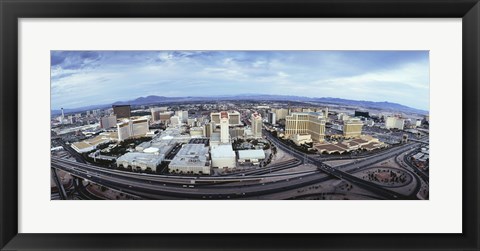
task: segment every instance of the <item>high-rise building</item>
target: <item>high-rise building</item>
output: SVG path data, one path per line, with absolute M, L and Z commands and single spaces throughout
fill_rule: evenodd
M 147 118 L 138 118 L 140 119 L 130 120 L 125 120 L 117 124 L 118 141 L 122 141 L 129 138 L 145 136 L 147 133 L 149 129 L 148 120 Z
M 158 108 L 151 108 L 151 118 L 152 122 L 155 122 L 160 120 L 160 114 L 163 112 Z
M 220 142 L 223 143 L 229 143 L 230 139 L 229 134 L 229 116 L 227 112 L 224 111 L 220 113 L 220 137 L 221 135 Z
M 238 125 L 242 125 L 240 112 L 236 111 L 229 111 L 228 113 L 227 111 L 229 118 L 229 125 L 232 126 Z M 216 123 L 216 124 L 220 124 L 221 112 L 210 113 L 210 120 Z
M 326 106 L 323 110 L 323 116 L 326 122 L 330 121 L 329 120 L 329 116 L 328 118 L 329 112 L 328 106 L 327 108 Z
M 149 127 L 148 120 L 147 118 L 141 118 L 139 119 L 131 120 L 132 126 L 132 137 L 143 136 L 149 131 Z
M 220 114 L 219 112 L 217 113 L 211 113 L 210 115 L 211 121 L 217 123 L 215 124 L 220 124 Z
M 117 124 L 117 119 L 116 115 L 111 115 L 109 116 L 105 116 L 100 119 L 100 127 L 104 129 L 115 127 Z
M 359 119 L 349 119 L 351 120 L 344 121 L 343 124 L 343 133 L 344 137 L 349 138 L 351 138 L 360 137 L 361 135 L 363 124 L 363 122 Z
M 402 130 L 404 129 L 404 125 L 405 119 L 397 117 L 387 117 L 385 123 L 385 127 L 388 129 L 397 129 Z
M 179 110 L 181 111 L 177 111 L 176 110 L 175 115 L 179 117 L 181 123 L 187 123 L 188 119 L 188 111 L 183 111 Z
M 61 117 L 61 121 L 60 121 L 63 125 L 64 121 L 64 110 L 65 109 L 61 108 L 61 114 L 62 112 Z
M 243 124 L 241 122 L 240 116 L 241 117 L 239 112 L 237 111 L 230 111 L 229 113 L 228 111 L 229 119 L 229 124 L 232 125 L 239 125 Z
M 181 120 L 180 119 L 177 115 L 175 115 L 170 118 L 170 122 L 171 126 L 177 126 L 181 124 Z
M 233 127 L 233 128 L 229 130 L 230 136 L 232 138 L 243 138 L 245 133 L 245 131 L 243 127 Z
M 187 124 L 190 126 L 196 126 L 197 119 L 195 118 L 190 118 L 187 120 Z
M 285 136 L 290 137 L 296 134 L 310 134 L 312 139 L 317 142 L 321 142 L 324 141 L 325 131 L 325 125 L 326 121 L 322 113 L 300 113 L 296 112 L 286 117 L 285 132 Z
M 262 136 L 262 128 L 263 124 L 262 117 L 256 112 L 251 115 L 251 123 L 253 136 L 256 138 L 261 138 Z
M 279 109 L 275 109 L 276 119 L 280 120 L 281 119 L 285 119 L 289 112 L 288 113 L 288 109 L 281 108 Z
M 171 114 L 170 112 L 163 112 L 159 114 L 159 118 L 160 122 L 164 124 L 168 124 L 170 122 Z
M 357 117 L 362 117 L 369 118 L 370 116 L 369 117 L 369 112 L 367 111 L 359 111 L 355 110 L 354 116 Z
M 125 118 L 130 118 L 131 116 L 131 109 L 130 105 L 113 105 L 112 108 L 113 108 L 113 112 L 117 117 L 118 119 Z
M 205 124 L 204 128 L 205 132 L 204 133 L 205 137 L 210 138 L 213 132 L 213 128 L 215 127 L 214 124 L 214 122 L 210 122 L 210 123 Z
M 268 115 L 268 122 L 273 125 L 274 124 L 276 124 L 276 113 L 272 112 L 269 112 Z

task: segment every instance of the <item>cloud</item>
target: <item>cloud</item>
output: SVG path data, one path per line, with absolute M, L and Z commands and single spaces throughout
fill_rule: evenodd
M 219 95 L 241 93 L 286 94 L 321 97 L 329 96 L 376 101 L 380 98 L 422 109 L 428 109 L 429 69 L 428 52 L 423 51 L 200 51 L 51 51 L 51 62 L 52 108 L 82 106 L 134 99 L 140 96 L 154 95 L 193 96 Z

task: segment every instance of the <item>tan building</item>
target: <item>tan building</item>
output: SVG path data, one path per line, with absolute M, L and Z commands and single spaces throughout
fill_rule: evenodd
M 261 138 L 262 136 L 262 129 L 263 123 L 261 115 L 257 113 L 253 113 L 251 116 L 251 123 L 253 135 L 256 138 Z
M 361 120 L 359 119 L 349 119 L 351 120 L 344 121 L 343 124 L 343 133 L 344 137 L 349 138 L 355 138 L 360 137 L 362 130 L 363 124 Z
M 219 112 L 217 113 L 211 113 L 210 115 L 212 123 L 213 122 L 215 122 L 215 124 L 220 124 L 220 114 Z
M 205 137 L 210 138 L 213 132 L 213 130 L 215 126 L 214 122 L 211 122 L 204 125 L 204 133 Z
M 230 126 L 240 125 L 242 124 L 241 119 L 240 113 L 237 111 L 230 111 L 226 113 L 228 113 L 229 123 Z M 210 114 L 211 121 L 217 123 L 215 124 L 220 124 L 221 116 L 221 112 L 216 112 Z
M 164 124 L 168 124 L 170 122 L 171 114 L 170 112 L 161 112 L 163 113 L 159 113 L 159 118 L 160 122 Z
M 239 112 L 235 111 L 231 111 L 233 112 L 228 112 L 229 118 L 229 125 L 239 125 L 243 124 L 241 122 L 240 116 L 241 117 Z
M 155 122 L 160 120 L 160 114 L 163 112 L 158 108 L 151 108 L 151 116 L 152 122 Z
M 280 108 L 281 109 L 276 109 L 274 110 L 275 114 L 277 120 L 284 119 L 285 119 L 287 115 L 288 117 L 288 109 Z
M 312 139 L 317 142 L 323 142 L 325 134 L 325 124 L 326 122 L 322 113 L 300 113 L 296 112 L 286 117 L 285 132 L 285 136 L 289 138 L 296 134 L 310 134 Z

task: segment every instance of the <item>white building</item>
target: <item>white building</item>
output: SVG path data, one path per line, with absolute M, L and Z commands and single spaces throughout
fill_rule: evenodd
M 145 171 L 145 170 L 149 169 L 155 172 L 157 167 L 164 159 L 164 154 L 153 153 L 149 152 L 128 152 L 117 159 L 117 167 L 120 167 L 135 170 L 141 170 Z
M 396 117 L 387 117 L 385 123 L 385 127 L 388 129 L 397 129 L 402 130 L 404 129 L 404 125 L 405 119 Z
M 188 119 L 188 111 L 177 111 L 176 110 L 175 115 L 179 117 L 180 122 L 185 123 L 187 123 Z
M 208 159 L 208 148 L 203 144 L 185 144 L 176 155 L 169 165 L 169 172 L 174 173 L 181 173 L 186 174 L 190 173 L 195 174 L 210 174 L 210 162 Z
M 247 163 L 249 162 L 254 164 L 259 162 L 265 159 L 265 152 L 262 150 L 239 150 L 238 153 L 238 162 L 241 163 Z
M 190 128 L 190 136 L 193 138 L 199 138 L 204 137 L 204 128 L 202 127 L 194 127 Z
M 181 120 L 179 116 L 175 115 L 171 117 L 170 120 L 170 124 L 172 127 L 179 126 L 181 124 Z
M 212 166 L 220 169 L 224 169 L 227 168 L 227 169 L 236 167 L 236 162 L 235 160 L 236 156 L 231 145 L 232 144 L 228 144 L 224 145 L 212 146 L 211 152 Z
M 295 144 L 299 146 L 303 144 L 310 143 L 312 142 L 312 139 L 310 134 L 295 134 L 290 137 L 290 138 Z
M 228 143 L 230 142 L 229 127 L 229 116 L 227 112 L 221 112 L 220 125 L 220 142 L 223 143 Z
M 128 119 L 121 122 L 117 124 L 117 128 L 118 138 L 119 142 L 129 138 L 146 136 L 145 135 L 149 132 L 149 129 L 148 118 L 137 118 L 139 119 L 128 120 Z

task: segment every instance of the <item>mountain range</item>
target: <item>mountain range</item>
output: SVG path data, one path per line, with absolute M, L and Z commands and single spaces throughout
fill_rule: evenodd
M 226 100 L 224 101 L 245 100 L 272 101 L 284 101 L 307 102 L 352 106 L 367 108 L 378 109 L 389 111 L 398 111 L 408 113 L 414 113 L 427 115 L 428 111 L 418 109 L 399 104 L 386 101 L 380 102 L 343 99 L 339 98 L 325 97 L 315 98 L 298 96 L 286 95 L 247 94 L 240 94 L 238 95 L 227 95 L 203 97 L 199 96 L 173 97 L 157 96 L 153 95 L 144 97 L 140 97 L 129 101 L 118 101 L 111 104 L 98 105 L 94 105 L 86 107 L 82 107 L 71 109 L 64 109 L 65 113 L 77 112 L 95 109 L 100 109 L 110 107 L 113 105 L 149 105 L 165 103 L 178 102 L 204 101 L 215 100 Z M 61 113 L 61 110 L 52 110 L 53 115 Z

